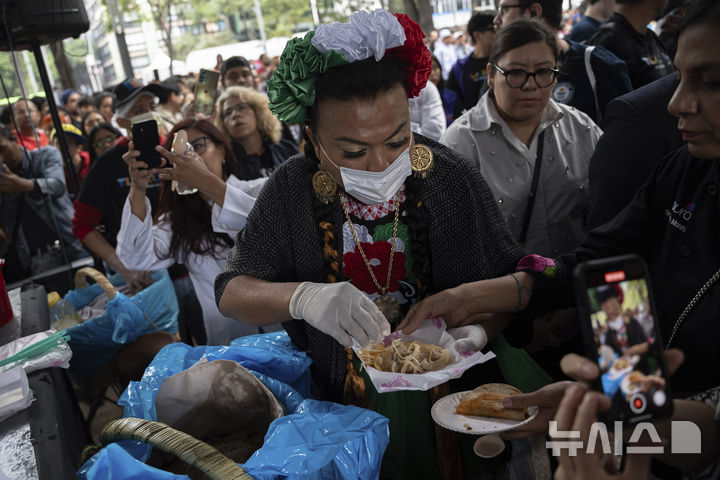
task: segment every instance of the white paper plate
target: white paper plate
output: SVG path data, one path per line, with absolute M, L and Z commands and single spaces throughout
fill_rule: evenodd
M 498 418 L 462 415 L 455 413 L 460 402 L 460 398 L 470 391 L 465 391 L 448 395 L 436 401 L 431 410 L 431 414 L 434 421 L 441 426 L 450 430 L 462 433 L 474 435 L 482 435 L 502 432 L 514 429 L 529 422 L 536 417 L 539 412 L 539 407 L 532 407 L 528 408 L 529 417 L 523 421 Z

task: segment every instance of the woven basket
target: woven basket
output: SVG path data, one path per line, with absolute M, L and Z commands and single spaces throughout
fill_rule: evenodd
M 117 290 L 105 276 L 99 271 L 91 267 L 85 267 L 80 269 L 75 273 L 74 280 L 75 288 L 83 288 L 87 287 L 87 278 L 90 277 L 98 284 L 99 284 L 107 296 L 110 301 L 117 295 Z
M 128 417 L 109 422 L 103 429 L 99 438 L 99 443 L 103 446 L 116 441 L 127 440 L 133 440 L 140 441 L 176 456 L 183 461 L 201 471 L 213 480 L 253 480 L 253 478 L 234 462 L 206 443 L 178 430 L 174 429 L 163 423 L 137 418 Z

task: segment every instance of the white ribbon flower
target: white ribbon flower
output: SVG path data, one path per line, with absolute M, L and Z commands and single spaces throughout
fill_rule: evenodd
M 349 23 L 340 23 L 322 24 L 317 27 L 312 38 L 312 45 L 322 54 L 332 51 L 339 53 L 351 63 L 374 56 L 376 61 L 382 60 L 386 50 L 404 45 L 406 38 L 404 30 L 395 16 L 385 10 L 378 9 L 371 12 L 360 11 L 352 13 L 349 18 Z

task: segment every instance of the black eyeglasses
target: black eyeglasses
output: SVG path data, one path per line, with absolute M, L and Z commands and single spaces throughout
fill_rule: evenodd
M 526 85 L 530 77 L 534 78 L 536 85 L 540 88 L 545 88 L 551 85 L 555 80 L 560 71 L 555 68 L 543 68 L 539 69 L 534 72 L 528 72 L 521 69 L 504 70 L 494 63 L 492 67 L 505 76 L 508 86 L 512 88 L 521 88 Z
M 514 8 L 527 8 L 528 4 L 513 4 L 511 5 L 505 5 L 499 6 L 498 11 L 498 15 L 501 17 L 505 16 L 506 13 L 508 13 L 509 9 Z
M 189 142 L 195 152 L 200 155 L 206 151 L 207 147 L 207 142 L 212 139 L 207 136 L 203 136 Z

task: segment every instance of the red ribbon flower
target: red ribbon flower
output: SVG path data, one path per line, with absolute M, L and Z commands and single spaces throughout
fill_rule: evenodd
M 371 278 L 367 267 L 357 247 L 354 252 L 345 253 L 343 257 L 344 275 L 349 278 L 354 286 L 368 294 L 379 293 Z M 359 242 L 380 285 L 384 287 L 386 282 L 391 248 L 391 244 L 385 241 L 370 242 Z M 406 277 L 406 270 L 405 266 L 406 258 L 405 254 L 401 252 L 394 252 L 393 264 L 389 293 L 399 290 L 399 281 Z M 380 261 L 379 265 L 372 265 Z
M 401 46 L 390 49 L 386 51 L 386 55 L 390 56 L 398 60 L 401 64 L 405 72 L 405 86 L 406 92 L 409 98 L 416 97 L 425 86 L 432 69 L 431 53 L 422 40 L 425 36 L 420 26 L 407 15 L 394 13 L 404 30 L 406 35 L 406 42 Z

